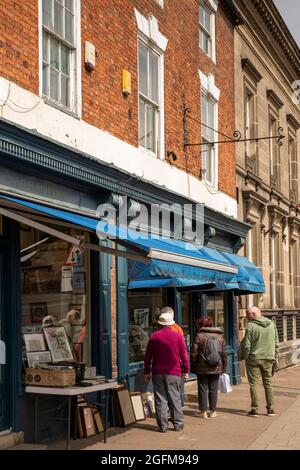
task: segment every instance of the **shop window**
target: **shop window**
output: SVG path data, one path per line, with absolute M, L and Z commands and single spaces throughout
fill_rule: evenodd
M 73 0 L 42 0 L 42 41 L 43 45 L 42 50 L 42 91 L 43 95 L 63 107 L 76 112 L 76 103 L 77 71 L 76 62 L 77 48 L 76 31 L 77 27 L 76 22 L 79 15 L 77 11 L 78 3 Z
M 129 290 L 128 295 L 129 327 L 129 362 L 131 363 L 143 361 L 148 341 L 151 334 L 158 329 L 158 326 L 156 320 L 160 313 L 160 309 L 168 304 L 167 301 L 167 289 L 151 289 L 143 290 L 137 289 L 135 290 Z
M 273 309 L 279 308 L 283 306 L 284 280 L 283 270 L 282 253 L 282 245 L 280 242 L 281 233 L 275 232 L 270 236 L 270 255 L 271 263 L 270 284 L 271 300 L 271 304 Z
M 213 322 L 213 326 L 223 329 L 225 338 L 225 340 L 228 336 L 227 329 L 228 331 L 227 321 L 228 317 L 227 313 L 226 294 L 222 293 L 206 294 L 204 297 L 204 303 L 205 301 L 204 310 L 204 315 L 210 317 Z
M 88 363 L 90 358 L 89 343 L 89 300 L 88 287 L 89 261 L 87 251 L 79 249 L 65 241 L 51 236 L 26 226 L 21 226 L 20 236 L 21 258 L 21 273 L 22 333 L 38 333 L 42 331 L 43 326 L 52 326 L 64 327 L 71 346 L 74 359 Z M 66 232 L 72 236 L 81 237 L 87 239 L 88 235 L 76 230 L 70 230 Z

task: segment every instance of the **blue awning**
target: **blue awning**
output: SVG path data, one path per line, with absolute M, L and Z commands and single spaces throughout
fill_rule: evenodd
M 238 289 L 236 278 L 236 274 L 232 273 L 224 272 L 213 269 L 202 268 L 190 266 L 185 264 L 173 263 L 156 259 L 152 259 L 149 264 L 128 260 L 129 288 L 132 289 L 156 287 L 196 287 L 200 289 L 208 289 L 215 288 L 219 290 L 226 290 L 229 283 L 234 289 Z M 210 259 L 211 262 L 213 258 L 213 252 L 216 250 L 211 250 L 210 255 L 206 254 L 202 254 L 204 260 Z
M 265 293 L 265 286 L 263 277 L 261 271 L 251 262 L 247 258 L 230 253 L 222 252 L 222 255 L 232 264 L 238 267 L 237 279 L 239 287 L 239 291 L 236 293 L 239 295 L 254 293 Z
M 149 238 L 144 234 L 137 234 L 125 228 L 120 228 L 98 219 L 54 208 L 40 204 L 13 197 L 1 196 L 3 199 L 19 206 L 23 206 L 42 214 L 72 223 L 80 227 L 96 231 L 118 242 L 124 242 L 128 249 L 134 252 L 142 253 L 145 258 L 145 262 L 129 260 L 129 288 L 162 287 L 189 287 L 198 286 L 203 288 L 219 290 L 239 290 L 244 293 L 253 292 L 264 292 L 264 284 L 260 271 L 249 261 L 245 258 L 212 249 L 205 247 L 199 247 L 188 242 L 153 236 Z

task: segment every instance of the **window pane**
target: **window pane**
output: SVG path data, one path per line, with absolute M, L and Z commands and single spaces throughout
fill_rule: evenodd
M 49 35 L 43 31 L 43 61 L 49 63 Z
M 59 70 L 59 45 L 60 45 L 59 41 L 51 37 L 50 40 L 50 62 L 51 66 Z
M 63 45 L 61 45 L 61 71 L 66 74 L 69 75 L 70 75 L 70 49 Z
M 149 61 L 149 68 L 150 68 L 149 72 L 149 76 L 150 84 L 149 82 L 150 90 L 150 99 L 158 103 L 158 56 L 155 54 L 151 52 L 150 54 Z
M 204 27 L 205 23 L 205 10 L 202 4 L 200 7 L 200 21 L 201 25 L 203 25 Z
M 155 152 L 154 138 L 154 130 L 155 126 L 154 125 L 154 121 L 155 113 L 153 107 L 147 105 L 146 112 L 146 130 L 147 134 L 146 139 L 147 145 L 147 149 L 153 152 Z
M 65 36 L 66 40 L 70 42 L 70 43 L 74 43 L 74 17 L 70 12 L 66 11 L 65 12 Z
M 42 12 L 43 14 L 43 24 L 51 28 L 52 28 L 53 24 L 52 19 L 52 0 L 43 0 Z
M 145 103 L 141 100 L 139 100 L 139 145 L 142 145 L 140 146 L 145 147 Z
M 54 9 L 54 30 L 58 35 L 63 36 L 63 8 L 61 4 L 57 1 L 55 0 Z
M 64 106 L 69 107 L 70 107 L 70 95 L 69 91 L 70 85 L 70 81 L 68 77 L 62 74 L 61 77 L 61 101 Z
M 74 12 L 74 0 L 65 0 L 65 8 L 66 8 L 72 12 Z
M 209 138 L 210 142 L 214 140 L 214 130 L 213 130 L 215 127 L 214 119 L 214 115 L 215 105 L 210 101 L 208 101 L 208 126 L 212 129 L 208 129 L 208 133 L 207 134 Z
M 148 51 L 146 47 L 143 44 L 139 43 L 139 91 L 145 95 L 146 96 L 148 96 Z
M 47 96 L 49 95 L 49 66 L 45 63 L 43 61 L 43 94 Z
M 208 32 L 211 32 L 211 14 L 206 8 L 205 10 L 205 21 L 204 25 L 205 27 Z
M 204 50 L 209 56 L 210 52 L 210 39 L 204 31 L 201 31 L 201 46 L 202 50 Z
M 88 301 L 88 290 L 86 282 L 87 268 L 87 255 L 86 251 L 75 254 L 73 266 L 66 266 L 66 261 L 72 253 L 73 247 L 65 241 L 52 237 L 48 237 L 42 232 L 22 226 L 20 233 L 20 244 L 23 255 L 21 259 L 21 280 L 22 334 L 42 332 L 43 325 L 56 323 L 59 327 L 64 328 L 72 346 L 75 361 L 83 361 L 88 363 L 89 359 L 89 318 L 87 309 Z M 79 231 L 68 230 L 68 234 L 75 236 L 85 236 L 88 240 L 88 236 Z M 37 248 L 29 250 L 31 245 L 35 246 L 38 242 Z M 25 344 L 23 354 L 26 359 Z
M 59 93 L 58 89 L 59 85 L 59 73 L 55 70 L 51 68 L 50 71 L 50 97 L 56 101 L 58 101 L 59 97 Z

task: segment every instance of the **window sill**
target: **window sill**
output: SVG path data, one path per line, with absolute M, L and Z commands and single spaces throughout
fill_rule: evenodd
M 80 120 L 78 113 L 76 113 L 67 108 L 52 100 L 48 97 L 44 95 L 42 95 L 42 98 L 45 104 L 49 105 L 60 111 L 61 111 L 76 119 Z
M 145 154 L 159 160 L 163 161 L 164 159 L 162 158 L 157 154 L 149 150 L 148 150 L 141 146 L 139 146 L 138 149 Z
M 201 52 L 205 54 L 205 56 L 209 58 L 214 64 L 216 64 L 216 60 L 215 56 L 210 55 L 202 48 L 200 44 L 199 43 L 199 48 Z

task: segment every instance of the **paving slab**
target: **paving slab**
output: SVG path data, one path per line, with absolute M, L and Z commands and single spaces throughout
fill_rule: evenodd
M 196 416 L 197 408 L 197 396 L 190 384 L 188 388 L 189 400 L 184 409 L 185 425 L 183 433 L 176 433 L 170 428 L 166 434 L 158 433 L 155 419 L 150 418 L 127 428 L 114 428 L 109 430 L 107 444 L 101 443 L 101 436 L 95 436 L 89 439 L 83 439 L 72 441 L 71 448 L 85 450 L 135 450 L 139 449 L 150 450 L 213 450 L 217 449 L 236 450 L 247 449 L 251 450 L 292 449 L 300 449 L 300 386 L 300 366 L 277 373 L 274 382 L 276 417 L 271 418 L 266 415 L 264 392 L 262 385 L 259 390 L 260 401 L 259 418 L 255 419 L 247 416 L 246 414 L 250 407 L 250 400 L 249 387 L 246 381 L 239 385 L 233 387 L 233 392 L 229 394 L 220 394 L 219 398 L 217 419 L 203 419 Z M 59 441 L 48 445 L 48 449 L 64 448 L 65 442 Z

